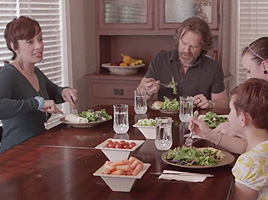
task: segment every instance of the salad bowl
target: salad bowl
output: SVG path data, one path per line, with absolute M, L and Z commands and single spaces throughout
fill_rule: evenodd
M 133 127 L 138 128 L 147 140 L 148 139 L 156 139 L 156 126 L 142 126 L 137 123 L 133 125 Z
M 138 122 L 133 125 L 133 127 L 138 128 L 147 140 L 148 139 L 156 139 L 156 123 L 154 119 L 140 119 Z

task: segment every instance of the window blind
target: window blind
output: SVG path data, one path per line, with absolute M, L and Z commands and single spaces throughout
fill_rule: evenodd
M 258 38 L 266 36 L 267 38 L 268 32 L 268 1 L 266 0 L 239 0 L 239 16 L 238 23 L 239 21 L 238 34 L 238 46 L 239 58 L 238 63 L 239 65 L 237 69 L 236 76 L 236 83 L 238 84 L 245 81 L 246 79 L 246 73 L 243 68 L 241 62 L 241 57 L 242 49 L 250 44 L 250 43 Z
M 68 83 L 64 79 L 63 75 L 67 69 L 63 69 L 63 51 L 66 49 L 62 48 L 63 44 L 62 30 L 63 19 L 64 20 L 61 16 L 63 10 L 62 7 L 62 0 L 0 0 L 0 59 L 1 61 L 0 65 L 2 68 L 4 60 L 10 60 L 12 53 L 7 49 L 3 35 L 5 28 L 6 24 L 14 18 L 22 15 L 31 17 L 39 22 L 42 29 L 43 34 L 44 48 L 44 62 L 36 64 L 44 73 L 51 81 L 60 86 L 66 85 Z M 46 128 L 50 128 L 60 123 L 59 121 L 60 115 L 53 115 L 46 124 Z M 58 105 L 62 109 L 62 105 Z

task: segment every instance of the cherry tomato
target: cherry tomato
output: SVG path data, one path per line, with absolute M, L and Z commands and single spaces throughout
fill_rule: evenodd
M 120 143 L 118 141 L 114 141 L 115 146 L 116 145 Z
M 125 149 L 130 149 L 128 144 L 126 144 L 122 147 Z
M 115 146 L 114 143 L 109 143 L 108 142 L 107 147 L 112 148 L 116 147 Z
M 115 148 L 122 148 L 122 145 L 119 143 L 118 142 L 115 146 Z
M 112 140 L 108 140 L 107 143 L 113 143 L 113 141 Z
M 135 145 L 136 147 L 136 143 L 134 142 L 129 143 L 134 147 Z
M 120 142 L 121 145 L 124 145 L 125 143 L 124 139 L 123 141 L 122 139 Z

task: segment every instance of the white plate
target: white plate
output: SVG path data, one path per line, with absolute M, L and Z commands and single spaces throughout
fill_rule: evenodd
M 144 140 L 130 140 L 120 139 L 109 138 L 103 142 L 95 147 L 96 149 L 100 149 L 107 157 L 110 161 L 116 161 L 126 159 L 129 157 L 130 153 L 130 152 L 134 151 L 144 143 Z M 132 149 L 126 149 L 114 148 L 110 148 L 106 146 L 108 140 L 112 140 L 113 142 L 117 141 L 119 142 L 122 140 L 123 140 L 130 143 L 133 142 L 137 143 L 136 144 Z
M 107 64 L 102 64 L 102 67 L 107 68 L 108 68 L 111 74 L 122 75 L 129 75 L 136 74 L 138 70 L 138 68 L 145 66 L 145 64 L 138 65 L 134 66 L 111 66 L 110 63 L 105 63 Z
M 105 122 L 110 121 L 108 120 L 95 122 L 83 123 L 72 123 L 66 120 L 65 119 L 64 117 L 60 119 L 61 122 L 77 128 L 85 128 L 94 127 Z
M 125 192 L 130 192 L 136 180 L 137 179 L 141 179 L 150 166 L 152 164 L 146 163 L 144 163 L 144 166 L 142 170 L 135 176 L 120 175 L 116 175 L 102 174 L 103 169 L 104 165 L 97 170 L 93 175 L 94 176 L 100 176 L 110 188 L 112 191 Z

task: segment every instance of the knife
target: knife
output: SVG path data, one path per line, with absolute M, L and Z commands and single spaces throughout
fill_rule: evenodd
M 210 177 L 214 177 L 214 175 L 210 174 L 201 174 L 195 173 L 179 172 L 173 172 L 175 173 L 167 172 L 155 172 L 150 174 L 157 175 L 173 175 L 188 176 L 200 176 L 205 177 L 203 176 Z
M 72 101 L 74 105 L 74 107 L 72 107 L 73 111 L 73 113 L 77 115 L 78 113 L 76 106 L 76 104 L 72 96 L 71 97 Z

